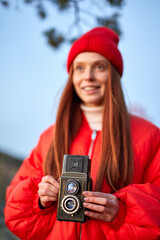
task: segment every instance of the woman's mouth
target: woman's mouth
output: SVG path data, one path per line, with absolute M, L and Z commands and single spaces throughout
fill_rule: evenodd
M 101 87 L 99 86 L 85 86 L 81 88 L 83 89 L 82 90 L 87 94 L 92 94 L 96 93 L 96 91 Z
M 91 90 L 99 88 L 100 87 L 94 86 L 90 86 L 92 87 L 84 87 L 81 89 L 86 90 Z

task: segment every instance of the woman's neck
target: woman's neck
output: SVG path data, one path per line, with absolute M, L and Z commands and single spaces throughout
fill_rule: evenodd
M 104 107 L 103 106 L 89 107 L 85 105 L 82 103 L 80 106 L 80 107 L 84 114 L 87 120 L 89 125 L 92 130 L 96 130 L 98 131 L 102 129 L 102 123 L 103 109 Z

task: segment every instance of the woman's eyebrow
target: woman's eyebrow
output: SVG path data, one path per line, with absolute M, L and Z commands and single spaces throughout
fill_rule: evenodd
M 86 62 L 82 61 L 76 61 L 78 62 L 74 62 L 73 65 L 80 64 L 84 64 Z
M 108 62 L 104 60 L 98 60 L 94 62 L 95 64 L 99 63 L 103 63 L 107 64 Z
M 107 64 L 107 61 L 103 60 L 98 60 L 96 61 L 90 62 L 88 63 L 95 64 L 99 63 L 103 63 Z M 76 61 L 78 62 L 74 62 L 73 65 L 82 64 L 87 64 L 88 62 L 82 61 Z

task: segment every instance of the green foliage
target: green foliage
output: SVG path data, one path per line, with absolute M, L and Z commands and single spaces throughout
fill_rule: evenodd
M 0 3 L 3 5 L 1 6 L 8 7 L 9 7 L 9 2 L 4 0 L 1 0 Z
M 38 15 L 43 19 L 47 17 L 47 15 L 44 7 L 41 3 L 37 5 L 37 7 Z
M 122 7 L 124 3 L 124 1 L 122 0 L 106 0 L 107 3 L 108 1 L 110 5 L 113 6 Z
M 47 37 L 49 45 L 50 45 L 55 48 L 58 48 L 63 41 L 64 43 L 64 39 L 62 35 L 58 33 L 58 32 L 55 28 L 51 28 L 53 29 L 50 29 L 44 32 L 44 35 Z
M 60 17 L 62 18 L 63 13 L 69 11 L 68 25 L 68 29 L 61 33 L 53 26 L 52 28 L 45 31 L 44 34 L 47 39 L 48 44 L 55 49 L 60 47 L 63 43 L 67 42 L 72 43 L 83 33 L 83 26 L 90 26 L 94 27 L 99 26 L 105 26 L 110 28 L 114 30 L 120 36 L 122 35 L 122 31 L 119 22 L 120 15 L 119 12 L 124 5 L 125 0 L 48 0 L 46 5 L 46 0 L 23 0 L 25 4 L 33 5 L 37 12 L 38 16 L 42 19 L 46 19 L 48 15 L 47 12 L 48 4 L 51 4 L 52 8 L 56 7 L 59 12 Z M 6 7 L 9 6 L 9 0 L 0 0 L 1 4 Z M 108 16 L 108 9 L 111 9 L 112 15 Z M 75 29 L 78 34 L 75 36 Z M 15 1 L 17 4 L 16 0 Z
M 32 3 L 34 1 L 32 0 L 24 0 L 25 3 Z
M 99 18 L 98 16 L 97 21 L 100 26 L 103 26 L 101 25 L 111 28 L 113 30 L 120 36 L 122 33 L 120 29 L 119 22 L 118 23 L 119 15 L 118 13 L 114 13 L 112 16 L 104 18 Z
M 70 4 L 70 0 L 55 0 L 51 2 L 55 2 L 53 3 L 57 4 L 58 8 L 61 10 L 66 10 L 64 9 L 69 8 Z

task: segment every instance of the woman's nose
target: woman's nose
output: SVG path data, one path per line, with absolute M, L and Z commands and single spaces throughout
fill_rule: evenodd
M 89 81 L 94 81 L 94 77 L 93 70 L 90 68 L 89 68 L 85 70 L 84 75 L 84 80 Z

